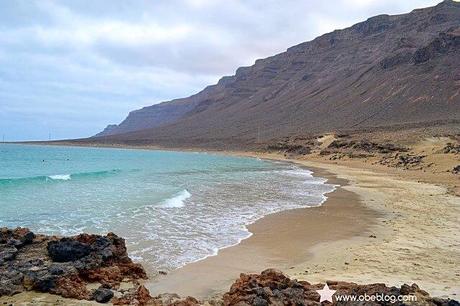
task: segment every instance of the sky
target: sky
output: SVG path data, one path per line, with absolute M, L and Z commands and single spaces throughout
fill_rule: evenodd
M 420 0 L 344 0 L 328 1 L 290 0 L 114 0 L 65 0 L 59 1 L 37 0 L 0 1 L 0 141 L 39 140 L 75 138 L 92 136 L 109 124 L 121 122 L 131 110 L 196 93 L 206 86 L 215 83 L 224 75 L 232 75 L 238 67 L 252 65 L 257 58 L 263 58 L 285 51 L 288 47 L 310 40 L 322 34 L 349 26 L 375 15 L 405 13 L 417 8 L 435 5 L 440 1 Z

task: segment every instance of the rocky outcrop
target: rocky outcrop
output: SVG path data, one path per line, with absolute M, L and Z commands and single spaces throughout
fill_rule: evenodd
M 422 169 L 421 165 L 422 165 L 423 161 L 426 156 L 422 155 L 405 154 L 401 154 L 397 153 L 396 154 L 385 156 L 380 159 L 379 164 L 385 165 L 391 167 L 402 168 L 407 170 L 408 169 Z
M 235 305 L 244 306 L 255 305 L 259 306 L 274 305 L 360 305 L 372 306 L 375 305 L 401 305 L 451 306 L 460 305 L 457 301 L 446 299 L 431 298 L 428 293 L 420 289 L 416 284 L 410 285 L 404 285 L 400 287 L 388 287 L 384 284 L 376 283 L 378 284 L 359 285 L 354 283 L 331 281 L 327 282 L 329 288 L 336 291 L 333 297 L 333 303 L 325 301 L 320 303 L 320 295 L 317 291 L 323 289 L 324 284 L 311 284 L 305 281 L 292 280 L 279 271 L 271 269 L 263 271 L 261 274 L 241 274 L 240 278 L 232 285 L 230 291 L 223 296 L 223 305 Z M 352 296 L 356 297 L 363 296 L 386 297 L 387 301 L 367 301 L 363 302 L 349 301 L 337 301 L 335 297 L 340 296 Z M 415 301 L 398 301 L 401 296 L 413 296 Z
M 440 33 L 438 37 L 431 41 L 428 45 L 421 48 L 417 49 L 413 56 L 413 60 L 415 64 L 423 63 L 443 54 L 460 49 L 460 30 L 456 29 L 451 32 L 445 33 Z
M 356 302 L 321 302 L 318 290 L 323 289 L 324 284 L 311 284 L 305 281 L 297 281 L 274 269 L 268 269 L 259 274 L 242 274 L 222 297 L 216 297 L 212 300 L 200 301 L 192 297 L 183 298 L 175 294 L 161 294 L 152 298 L 149 291 L 137 281 L 146 278 L 145 272 L 141 266 L 132 262 L 127 254 L 124 240 L 111 232 L 105 236 L 83 234 L 72 237 L 61 238 L 52 236 L 36 235 L 25 228 L 8 229 L 3 227 L 0 231 L 0 255 L 2 259 L 0 266 L 0 296 L 16 294 L 28 290 L 57 294 L 67 298 L 93 300 L 100 303 L 110 302 L 115 305 L 189 306 L 206 305 L 238 306 L 295 305 L 357 305 Z M 434 298 L 414 284 L 397 287 L 388 287 L 383 284 L 360 285 L 346 282 L 328 281 L 328 287 L 337 291 L 335 295 L 362 296 L 382 296 L 393 297 L 389 300 L 375 302 L 369 301 L 362 305 L 402 305 L 451 306 L 460 306 L 458 302 L 453 300 Z M 415 296 L 416 302 L 399 302 L 399 296 Z M 122 289 L 119 284 L 123 282 L 131 282 L 132 286 Z M 88 289 L 90 284 L 99 283 L 97 289 Z
M 141 265 L 135 263 L 128 257 L 124 239 L 112 233 L 105 236 L 82 234 L 76 236 L 61 238 L 53 236 L 36 235 L 26 228 L 18 228 L 14 229 L 2 228 L 0 232 L 0 296 L 11 295 L 28 290 L 32 290 L 60 295 L 64 297 L 108 302 L 113 296 L 122 281 L 132 282 L 135 289 L 139 287 L 137 280 L 148 278 Z M 100 283 L 99 289 L 91 290 L 86 287 L 90 283 Z
M 318 143 L 311 139 L 290 139 L 288 136 L 280 141 L 270 144 L 265 147 L 265 151 L 271 152 L 284 153 L 286 156 L 291 155 L 305 155 L 310 154 L 317 144 Z
M 365 140 L 361 140 L 357 141 L 353 140 L 334 140 L 322 153 L 322 155 L 326 155 L 332 152 L 336 152 L 341 149 L 350 149 L 356 151 L 362 151 L 370 153 L 379 153 L 383 154 L 395 152 L 407 152 L 409 148 L 402 147 L 392 143 L 377 143 Z
M 448 154 L 460 154 L 460 144 L 448 143 L 441 151 L 441 153 Z

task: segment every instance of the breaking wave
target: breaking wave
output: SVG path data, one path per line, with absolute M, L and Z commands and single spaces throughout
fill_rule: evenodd
M 47 177 L 53 180 L 69 180 L 71 179 L 71 175 L 69 174 L 63 174 L 59 175 L 52 175 Z
M 162 202 L 162 207 L 173 208 L 179 208 L 184 206 L 185 205 L 185 201 L 192 196 L 186 189 L 185 189 L 180 192 L 176 194 L 175 195 L 174 197 L 167 199 Z
M 58 174 L 46 176 L 38 176 L 18 178 L 4 178 L 0 179 L 0 186 L 5 185 L 11 185 L 31 183 L 43 183 L 61 181 L 68 181 L 72 179 L 76 179 L 106 176 L 113 175 L 122 171 L 119 169 L 114 169 L 110 170 L 89 172 L 76 173 L 72 174 Z

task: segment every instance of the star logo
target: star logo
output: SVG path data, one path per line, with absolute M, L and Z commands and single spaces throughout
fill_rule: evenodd
M 322 290 L 316 290 L 320 295 L 320 303 L 324 301 L 334 302 L 333 301 L 332 297 L 336 291 L 329 288 L 327 284 L 326 283 Z

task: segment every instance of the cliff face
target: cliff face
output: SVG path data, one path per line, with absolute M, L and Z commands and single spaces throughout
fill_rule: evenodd
M 221 146 L 236 143 L 243 145 L 284 136 L 397 125 L 416 124 L 460 120 L 460 3 L 447 0 L 434 7 L 415 10 L 407 14 L 393 16 L 379 15 L 348 28 L 323 35 L 313 40 L 290 48 L 285 52 L 265 59 L 257 60 L 253 66 L 239 68 L 234 76 L 224 77 L 216 84 L 191 97 L 164 103 L 133 112 L 121 124 L 102 135 L 112 135 L 94 138 L 93 141 L 114 141 L 126 143 L 147 143 L 165 145 Z
M 189 97 L 188 99 L 179 99 L 150 106 L 130 112 L 126 119 L 125 119 L 118 125 L 113 124 L 109 125 L 101 132 L 94 136 L 104 136 L 125 133 L 145 129 L 153 128 L 173 122 L 179 119 L 195 107 L 196 103 L 194 103 L 193 98 Z

